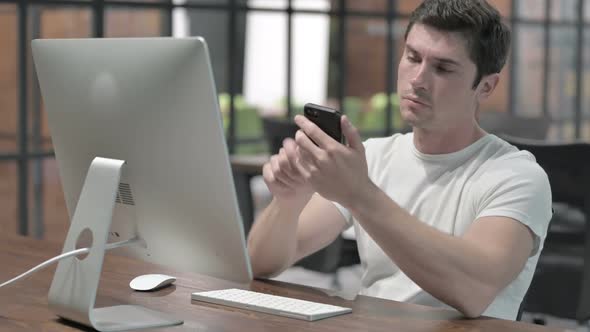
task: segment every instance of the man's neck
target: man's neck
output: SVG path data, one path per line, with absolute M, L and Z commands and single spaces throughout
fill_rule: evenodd
M 456 128 L 444 131 L 435 131 L 427 129 L 418 128 L 414 128 L 413 133 L 413 139 L 416 149 L 422 153 L 429 154 L 445 154 L 459 151 L 467 147 L 486 135 L 486 132 L 482 130 L 479 126 L 475 125 L 474 126 L 463 130 Z

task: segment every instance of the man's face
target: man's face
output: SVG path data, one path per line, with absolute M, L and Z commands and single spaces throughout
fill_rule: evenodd
M 471 89 L 476 75 L 476 65 L 470 60 L 467 49 L 467 42 L 460 33 L 442 31 L 426 25 L 415 23 L 411 29 L 407 37 L 405 48 L 398 70 L 398 93 L 400 97 L 400 108 L 403 119 L 413 127 L 427 130 L 438 131 L 463 128 L 467 126 L 472 126 L 477 106 L 477 90 Z

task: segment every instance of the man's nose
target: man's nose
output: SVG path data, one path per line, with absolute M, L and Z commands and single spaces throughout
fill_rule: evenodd
M 427 89 L 428 87 L 428 75 L 429 75 L 427 67 L 425 63 L 423 63 L 418 67 L 417 67 L 413 77 L 410 82 L 413 88 L 416 89 L 422 88 L 423 89 Z

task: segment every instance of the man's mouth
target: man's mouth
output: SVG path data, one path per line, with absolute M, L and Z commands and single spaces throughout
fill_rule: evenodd
M 417 97 L 410 95 L 406 95 L 402 97 L 402 99 L 406 99 L 415 103 L 420 104 L 424 106 L 430 106 L 430 104 L 428 102 L 424 101 Z

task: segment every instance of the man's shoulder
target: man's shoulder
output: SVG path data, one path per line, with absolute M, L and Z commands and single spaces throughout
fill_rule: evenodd
M 493 169 L 513 169 L 516 171 L 542 171 L 542 168 L 538 164 L 533 154 L 525 150 L 521 150 L 500 138 L 496 136 L 493 136 L 491 142 L 493 152 L 489 157 L 488 161 L 490 165 L 489 167 Z
M 493 146 L 492 151 L 481 170 L 482 175 L 481 179 L 485 182 L 493 182 L 498 183 L 502 181 L 507 181 L 514 180 L 521 181 L 525 180 L 537 182 L 548 182 L 548 177 L 544 170 L 537 162 L 533 154 L 525 150 L 520 150 L 502 139 L 494 136 L 491 143 Z

